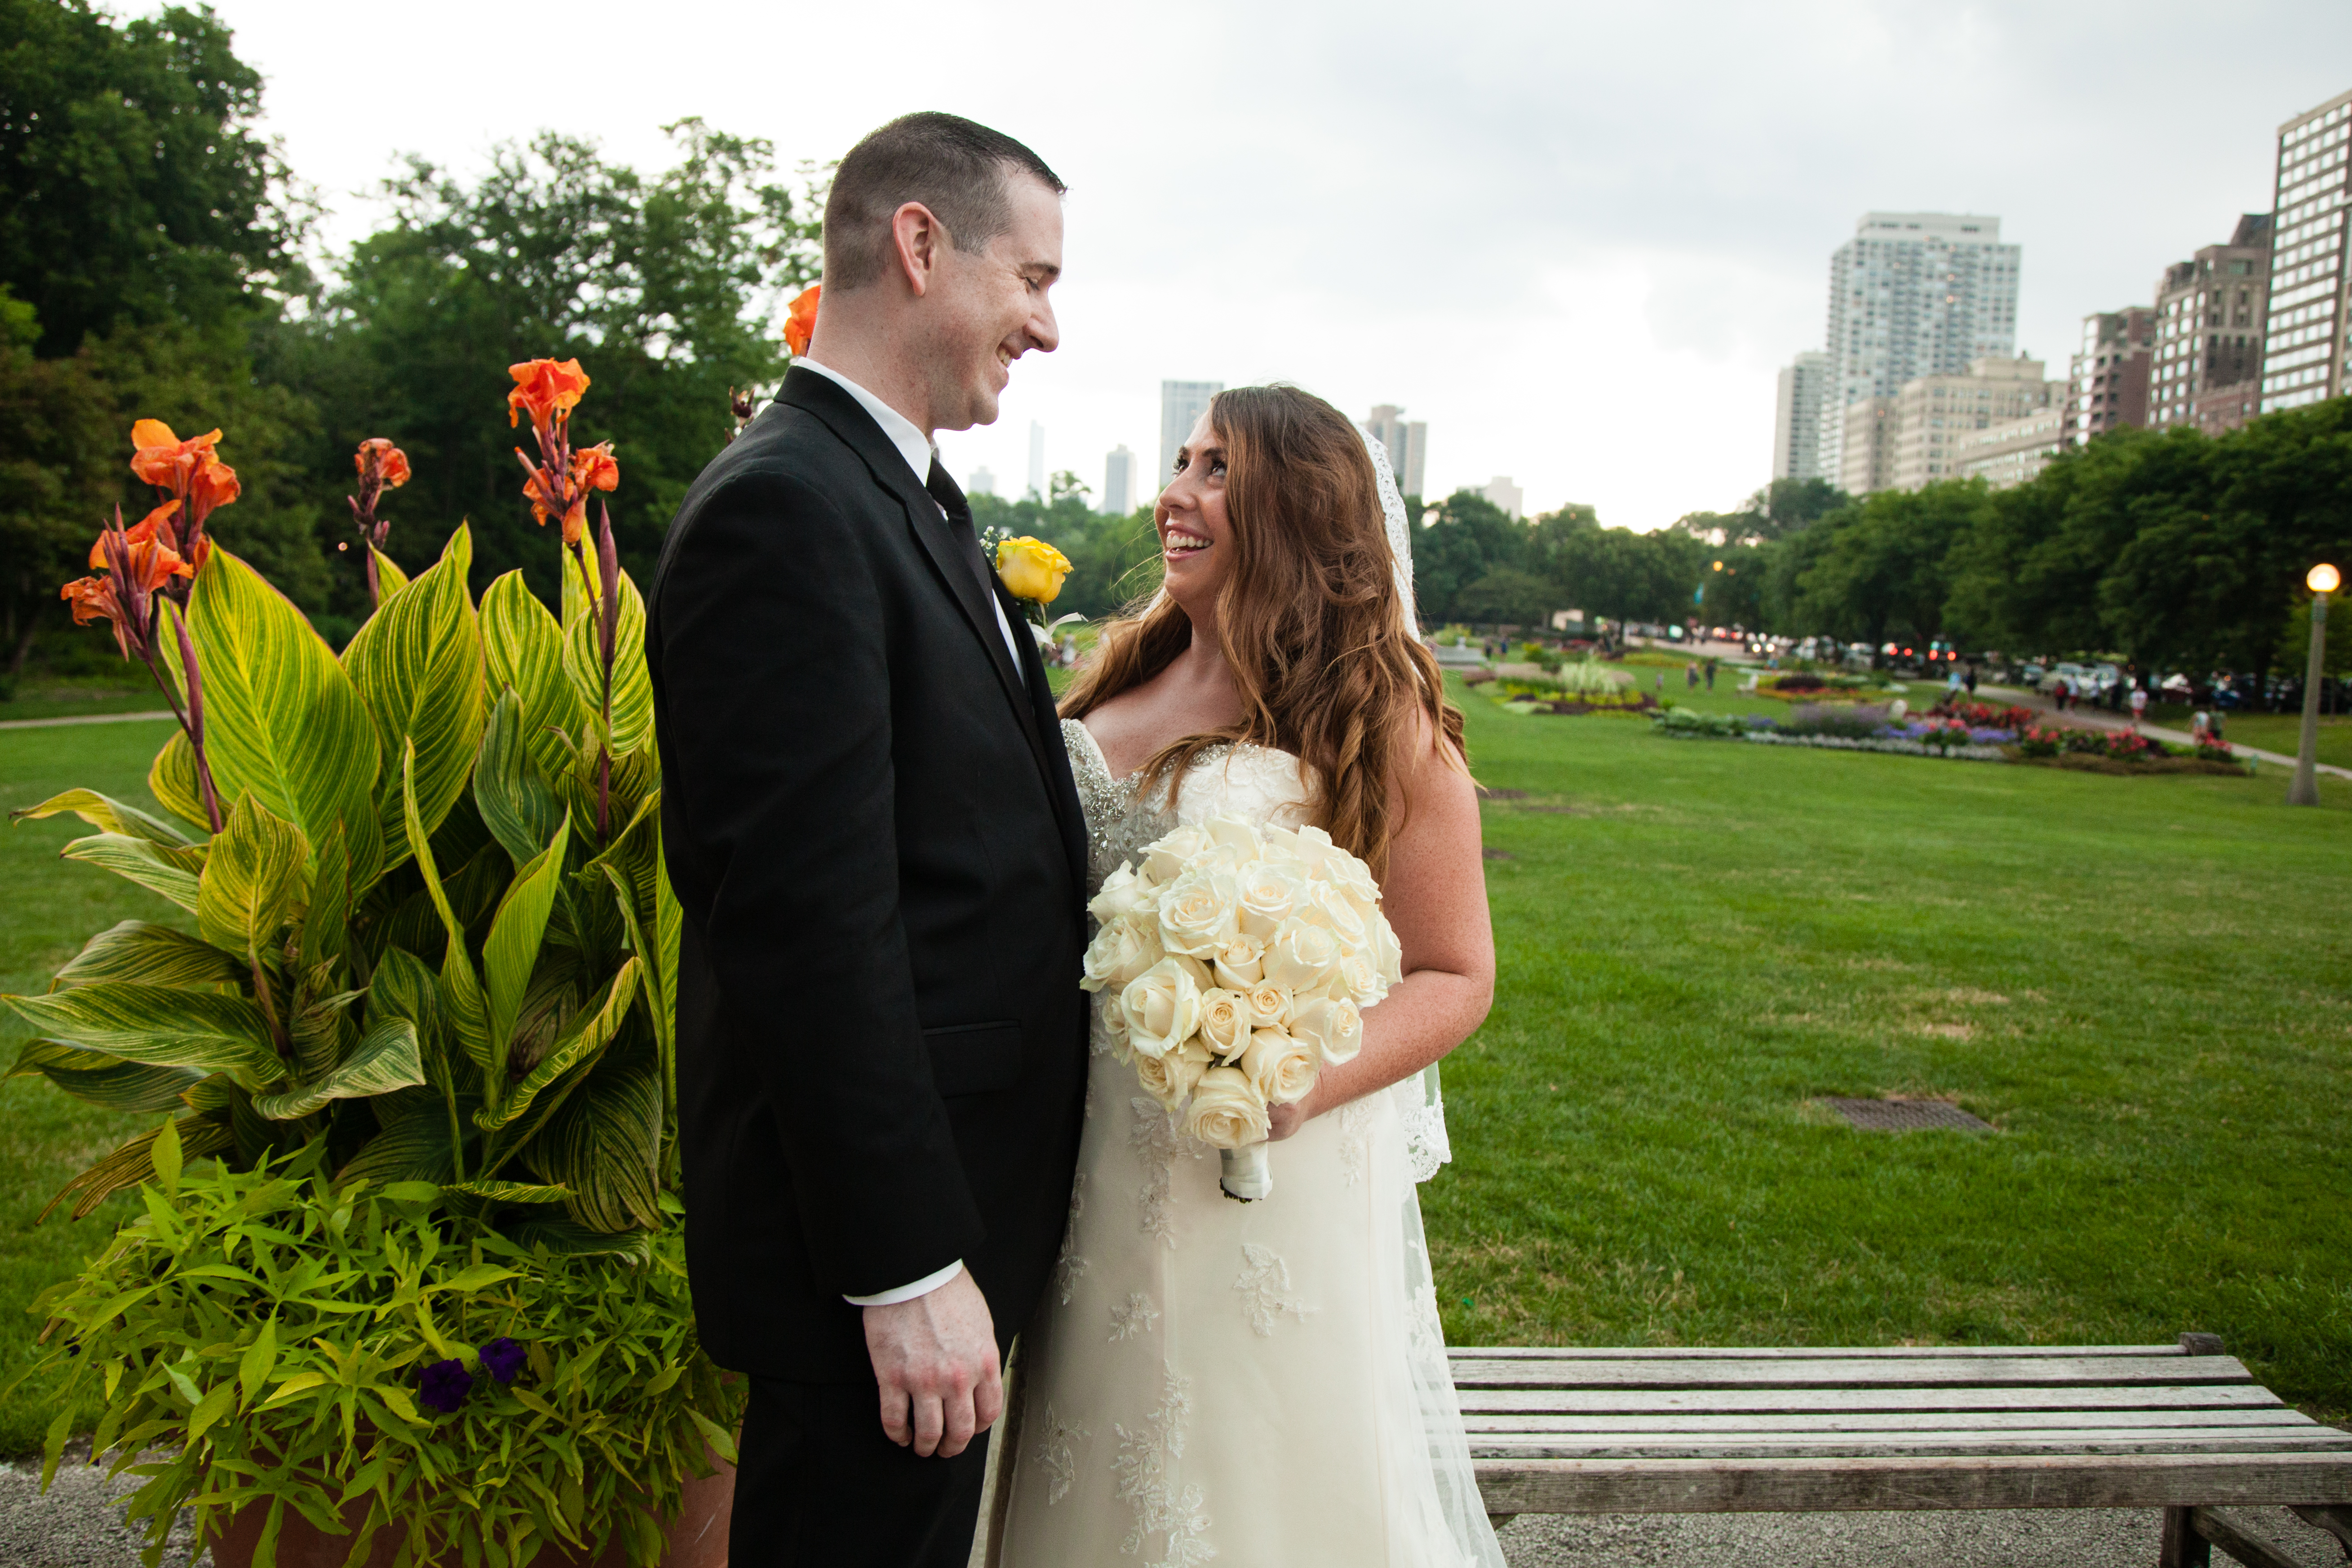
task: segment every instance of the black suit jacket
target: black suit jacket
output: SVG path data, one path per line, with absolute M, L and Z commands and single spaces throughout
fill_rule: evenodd
M 830 379 L 795 369 L 772 405 L 696 479 L 669 531 L 651 599 L 646 646 L 659 726 L 667 869 L 683 909 L 677 999 L 679 1090 L 688 1262 L 701 1340 L 720 1364 L 754 1374 L 824 1382 L 872 1376 L 858 1311 L 841 1298 L 886 1291 L 963 1259 L 988 1299 L 1002 1342 L 1026 1320 L 1054 1265 L 1067 1213 L 1087 1060 L 1081 991 L 1085 830 L 1041 661 L 1024 635 L 1016 670 L 984 590 L 968 521 L 949 521 L 870 416 Z

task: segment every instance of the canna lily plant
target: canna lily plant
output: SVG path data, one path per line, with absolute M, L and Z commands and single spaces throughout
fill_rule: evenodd
M 94 935 L 42 994 L 5 998 L 35 1034 L 13 1068 L 117 1111 L 173 1113 L 78 1175 L 54 1201 L 84 1216 L 113 1192 L 155 1180 L 159 1134 L 170 1166 L 210 1155 L 235 1172 L 304 1155 L 342 1184 L 430 1184 L 448 1221 L 548 1252 L 646 1254 L 674 1170 L 673 982 L 678 921 L 660 861 L 656 757 L 639 593 L 617 564 L 608 512 L 587 542 L 587 499 L 620 481 L 610 447 L 573 447 L 568 420 L 590 383 L 577 362 L 517 364 L 511 417 L 530 417 L 541 460 L 523 459 L 526 496 L 541 521 L 561 520 L 567 570 L 560 620 L 510 572 L 474 601 L 466 527 L 413 582 L 385 554 L 376 500 L 408 478 L 408 460 L 386 439 L 362 444 L 353 503 L 378 605 L 339 658 L 285 597 L 205 531 L 211 512 L 238 494 L 215 431 L 184 442 L 156 420 L 134 426 L 132 472 L 158 489 L 157 505 L 137 527 L 109 526 L 90 553 L 94 574 L 62 589 L 79 622 L 107 621 L 124 656 L 145 664 L 181 722 L 149 774 L 161 814 L 78 788 L 14 816 L 77 816 L 93 828 L 63 854 L 134 881 L 177 908 L 176 919 L 131 920 Z

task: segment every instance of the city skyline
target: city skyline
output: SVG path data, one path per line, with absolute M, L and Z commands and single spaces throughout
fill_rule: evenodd
M 1575 15 L 1518 0 L 1469 0 L 1435 30 L 1405 6 L 1306 0 L 1273 12 L 1205 0 L 1187 23 L 1221 46 L 1146 77 L 1181 85 L 1181 113 L 1138 113 L 1134 67 L 1159 21 L 1051 2 L 1024 22 L 1021 70 L 973 73 L 968 60 L 1002 42 L 983 16 L 927 0 L 892 13 L 725 11 L 734 46 L 714 57 L 695 28 L 644 36 L 618 5 L 583 0 L 567 25 L 633 44 L 578 55 L 559 94 L 513 93 L 507 63 L 544 45 L 531 15 L 421 0 L 370 45 L 370 72 L 402 86 L 397 113 L 352 115 L 344 44 L 293 0 L 224 0 L 218 11 L 266 82 L 263 126 L 326 206 L 321 239 L 344 246 L 383 221 L 373 193 L 412 151 L 463 180 L 478 179 L 493 146 L 553 126 L 650 174 L 673 158 L 660 127 L 687 116 L 773 142 L 781 168 L 833 158 L 891 113 L 932 106 L 974 116 L 1034 145 L 1070 184 L 1058 352 L 1016 364 L 995 426 L 941 437 L 950 471 L 1024 475 L 1027 423 L 1047 426 L 1056 468 L 1086 469 L 1118 442 L 1146 455 L 1160 377 L 1300 384 L 1353 417 L 1391 400 L 1442 429 L 1423 488 L 1439 494 L 1512 472 L 1535 512 L 1589 500 L 1607 523 L 1654 529 L 1692 510 L 1729 508 L 1768 479 L 1777 373 L 1822 339 L 1822 262 L 1865 210 L 1992 212 L 2026 255 L 2014 346 L 2063 363 L 2087 312 L 2143 298 L 2152 276 L 2274 202 L 2277 127 L 2345 90 L 2352 9 L 2321 0 L 2256 0 L 2198 47 L 2197 135 L 2176 135 L 2178 106 L 2147 88 L 2179 66 L 2171 34 L 2205 27 L 2210 8 L 2152 0 L 2123 25 L 2105 11 L 1992 0 L 1958 9 L 1800 0 L 1767 13 L 1728 5 Z M 2116 177 L 2089 179 L 2064 149 L 2116 148 Z M 825 61 L 778 87 L 775 60 Z M 1952 112 L 1918 112 L 1925 86 Z M 924 37 L 913 58 L 890 40 Z

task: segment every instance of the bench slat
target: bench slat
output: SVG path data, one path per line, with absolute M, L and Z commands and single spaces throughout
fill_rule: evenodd
M 2081 1430 L 2193 1428 L 2279 1428 L 2335 1436 L 2345 1435 L 2284 1406 L 2249 1410 L 2082 1411 L 1851 1412 L 1800 1415 L 1781 1414 L 1694 1415 L 1673 1413 L 1608 1415 L 1465 1414 L 1468 1432 L 1620 1435 L 1758 1436 L 1784 1433 L 1883 1433 L 1906 1431 Z
M 1715 1437 L 1655 1435 L 1620 1437 L 1591 1435 L 1481 1433 L 1472 1436 L 1469 1447 L 1474 1458 L 1535 1458 L 1636 1459 L 1733 1458 L 1778 1459 L 1946 1455 L 2222 1454 L 2306 1454 L 2339 1450 L 2352 1468 L 2352 1435 L 2333 1433 L 2334 1442 L 2322 1441 L 2302 1428 L 2247 1429 L 2086 1430 L 1868 1434 L 1793 1434 L 1780 1437 L 1730 1435 Z
M 2084 1455 L 1733 1459 L 1480 1459 L 1475 1468 L 1489 1513 L 1704 1512 L 2352 1504 L 2352 1462 L 2342 1454 L 2291 1452 L 2253 1456 L 2180 1455 L 2091 1456 Z
M 2283 1407 L 2284 1402 L 2267 1388 L 2252 1384 L 2150 1387 L 1797 1389 L 1643 1389 L 1461 1388 L 1457 1396 L 1464 1412 L 1666 1414 L 2078 1409 L 2242 1409 Z
M 1458 1360 L 1451 1368 L 1456 1387 L 1874 1387 L 1908 1385 L 2021 1387 L 2092 1384 L 2250 1383 L 2252 1375 L 2234 1356 L 2181 1356 L 2174 1357 L 2056 1357 L 1885 1359 L 1621 1361 L 1603 1358 L 1528 1360 Z
M 1807 1347 L 1448 1347 L 1448 1356 L 1456 1360 L 1762 1360 L 1916 1359 L 2117 1356 L 2179 1358 L 2187 1353 L 2179 1343 L 2148 1345 Z

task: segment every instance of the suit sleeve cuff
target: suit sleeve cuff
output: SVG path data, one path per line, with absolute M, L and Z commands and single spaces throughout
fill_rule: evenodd
M 887 1306 L 901 1303 L 926 1295 L 948 1283 L 962 1271 L 963 1264 L 960 1259 L 943 1268 L 905 1285 L 876 1294 L 861 1296 L 845 1295 L 844 1300 L 856 1307 Z

